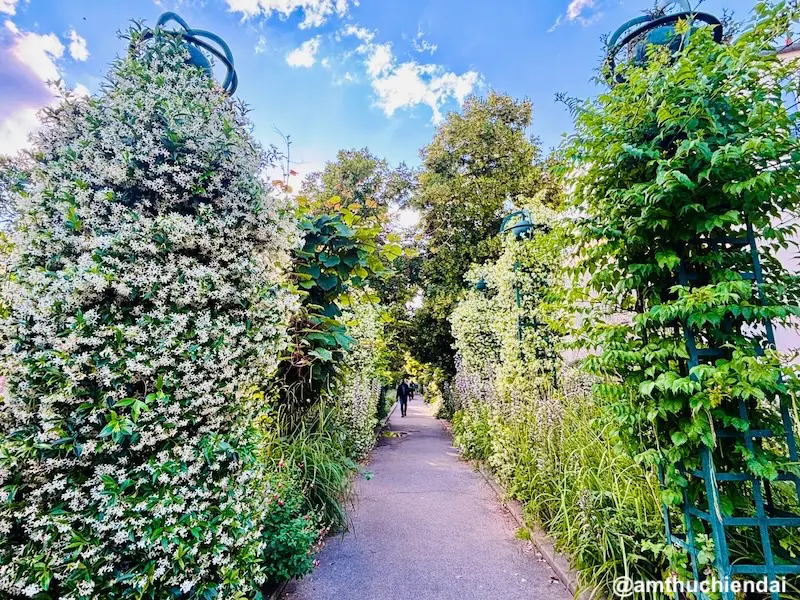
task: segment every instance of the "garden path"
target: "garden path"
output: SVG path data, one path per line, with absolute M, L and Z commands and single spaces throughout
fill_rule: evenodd
M 372 473 L 371 479 L 360 477 L 357 484 L 359 501 L 352 512 L 351 532 L 330 540 L 319 556 L 320 566 L 303 580 L 290 583 L 282 597 L 291 600 L 385 600 L 403 598 L 418 600 L 569 600 L 571 596 L 547 564 L 537 554 L 530 543 L 515 538 L 516 526 L 481 475 L 460 459 L 442 422 L 431 416 L 430 407 L 417 398 L 409 404 L 408 418 L 401 418 L 397 409 L 390 419 L 391 436 L 381 439 L 366 470 Z

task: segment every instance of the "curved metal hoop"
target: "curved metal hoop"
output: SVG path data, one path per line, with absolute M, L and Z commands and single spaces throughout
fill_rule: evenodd
M 607 61 L 609 69 L 609 79 L 613 78 L 613 82 L 623 83 L 624 79 L 619 75 L 615 75 L 616 61 L 616 55 L 631 41 L 651 31 L 670 25 L 674 25 L 680 20 L 685 19 L 693 22 L 700 22 L 713 27 L 712 37 L 716 43 L 721 43 L 723 34 L 721 21 L 716 17 L 708 13 L 686 11 L 658 17 L 654 19 L 644 16 L 629 21 L 619 28 L 609 41 L 609 49 Z M 685 44 L 689 34 L 685 34 L 681 41 L 681 45 Z M 689 4 L 685 0 L 681 4 Z
M 226 77 L 222 85 L 225 90 L 229 95 L 233 95 L 238 87 L 238 76 L 235 70 L 233 55 L 228 45 L 217 35 L 208 31 L 190 28 L 180 16 L 173 12 L 166 12 L 159 17 L 156 27 L 162 28 L 171 21 L 177 23 L 184 31 L 166 31 L 171 34 L 180 36 L 187 44 L 199 47 L 209 52 L 223 63 L 227 70 Z M 144 34 L 144 39 L 150 39 L 155 35 L 151 30 Z M 210 65 L 208 69 L 210 73 Z
M 617 29 L 606 45 L 610 48 L 614 48 L 618 45 L 617 40 L 627 31 L 632 27 L 642 24 L 646 24 L 652 22 L 655 18 L 645 15 L 630 20 Z M 692 13 L 691 5 L 688 0 L 666 0 L 655 8 L 660 13 L 665 12 L 670 7 L 677 4 L 681 13 Z M 625 44 L 619 44 L 620 47 Z
M 513 212 L 506 216 L 503 220 L 500 227 L 500 233 L 503 234 L 510 232 L 514 226 L 510 226 L 509 223 L 514 217 L 520 217 L 520 223 L 526 223 L 530 226 L 531 222 L 529 213 L 526 209 L 522 209 Z

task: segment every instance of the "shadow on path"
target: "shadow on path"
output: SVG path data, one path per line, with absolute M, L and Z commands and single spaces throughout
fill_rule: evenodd
M 515 523 L 498 502 L 493 492 L 480 475 L 460 459 L 442 422 L 435 420 L 420 397 L 409 403 L 408 417 L 402 419 L 399 409 L 392 415 L 390 428 L 397 436 L 381 438 L 368 468 L 374 475 L 370 480 L 360 478 L 357 485 L 359 501 L 352 514 L 351 531 L 328 541 L 319 558 L 321 565 L 303 580 L 290 583 L 282 597 L 291 600 L 392 600 L 408 598 L 418 600 L 568 600 L 572 597 L 529 543 L 515 539 Z

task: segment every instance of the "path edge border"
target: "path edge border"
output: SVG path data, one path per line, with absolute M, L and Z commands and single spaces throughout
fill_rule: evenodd
M 281 583 L 269 596 L 268 600 L 278 600 L 284 591 L 290 581 L 288 580 Z
M 385 418 L 380 420 L 376 426 L 375 432 L 376 436 L 375 447 L 383 429 L 389 426 L 390 419 L 396 408 L 398 403 L 396 401 L 392 406 Z M 279 600 L 285 589 L 292 580 L 288 580 L 283 582 L 268 596 L 267 600 Z M 370 449 L 370 453 L 374 451 L 374 445 L 371 451 Z
M 540 528 L 536 526 L 529 526 L 525 521 L 523 511 L 523 504 L 519 501 L 509 497 L 505 490 L 500 486 L 486 464 L 480 461 L 472 461 L 476 468 L 494 492 L 499 502 L 508 509 L 509 513 L 520 528 L 528 532 L 531 541 L 543 558 L 553 570 L 559 579 L 576 600 L 605 600 L 604 596 L 592 589 L 581 589 L 578 572 L 570 566 L 568 557 L 555 549 L 554 541 Z

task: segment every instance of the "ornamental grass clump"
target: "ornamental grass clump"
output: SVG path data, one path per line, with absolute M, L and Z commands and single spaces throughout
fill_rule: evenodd
M 299 575 L 311 569 L 309 550 L 320 534 L 313 518 L 303 512 L 289 477 L 269 472 L 256 458 L 262 441 L 258 429 L 264 389 L 286 344 L 285 323 L 296 298 L 284 290 L 280 273 L 296 236 L 291 207 L 268 193 L 258 176 L 269 157 L 252 139 L 244 109 L 200 70 L 187 64 L 188 50 L 174 36 L 157 30 L 149 42 L 136 26 L 129 32 L 130 51 L 115 63 L 98 97 L 67 100 L 46 114 L 27 168 L 27 182 L 15 193 L 16 220 L 1 301 L 11 309 L 3 324 L 2 368 L 8 384 L 0 408 L 0 596 L 7 598 L 67 599 L 168 598 L 254 598 L 268 580 Z

